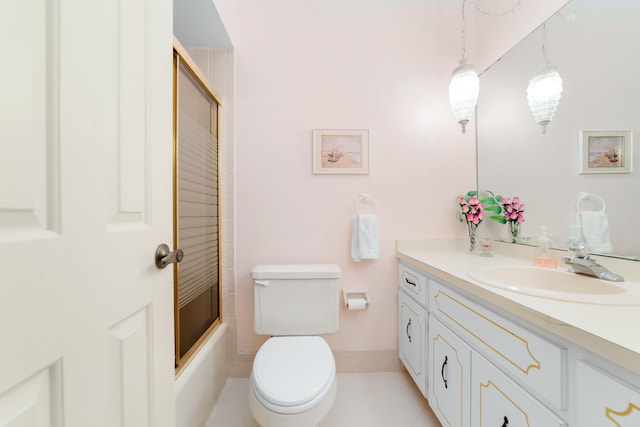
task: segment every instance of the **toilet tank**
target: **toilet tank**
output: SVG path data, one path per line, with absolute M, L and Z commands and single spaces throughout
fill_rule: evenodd
M 317 335 L 337 332 L 339 324 L 339 284 L 340 270 L 338 266 L 333 264 L 291 264 L 287 265 L 258 265 L 251 270 L 254 292 L 254 331 L 260 335 L 283 336 L 294 335 Z

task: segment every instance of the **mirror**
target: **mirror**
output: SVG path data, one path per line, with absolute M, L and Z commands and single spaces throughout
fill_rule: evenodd
M 490 190 L 505 197 L 519 196 L 526 207 L 522 230 L 523 242 L 535 244 L 541 226 L 547 226 L 554 247 L 565 250 L 572 225 L 576 224 L 578 210 L 601 210 L 604 204 L 612 250 L 600 253 L 640 260 L 640 225 L 636 222 L 640 209 L 640 148 L 633 155 L 633 137 L 640 141 L 640 62 L 636 53 L 640 39 L 640 2 L 633 0 L 572 0 L 546 22 L 546 38 L 541 26 L 480 75 L 480 93 L 477 109 L 478 188 Z M 543 62 L 543 43 L 549 61 L 558 68 L 563 81 L 563 92 L 557 112 L 544 135 L 529 110 L 526 94 L 528 82 Z M 625 161 L 631 161 L 632 171 L 621 173 L 621 167 L 586 168 L 591 173 L 580 173 L 581 156 L 600 155 L 596 143 L 580 143 L 580 131 L 631 134 L 631 144 L 625 152 Z M 507 227 L 492 221 L 483 221 L 482 235 L 507 240 Z M 591 195 L 578 204 L 581 193 Z M 618 146 L 618 140 L 600 140 Z

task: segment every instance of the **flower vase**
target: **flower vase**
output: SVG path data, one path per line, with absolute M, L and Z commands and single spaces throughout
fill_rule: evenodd
M 519 243 L 520 241 L 520 237 L 521 223 L 519 223 L 515 221 L 509 221 L 508 224 L 509 231 L 512 243 Z
M 476 224 L 472 222 L 467 222 L 469 237 L 469 252 L 474 252 L 476 248 L 475 247 L 477 239 L 477 230 L 478 224 Z

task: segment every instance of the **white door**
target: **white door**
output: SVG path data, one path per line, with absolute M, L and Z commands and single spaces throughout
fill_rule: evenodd
M 3 42 L 3 57 L 0 63 L 0 426 L 29 427 L 174 426 L 174 392 L 172 268 L 157 269 L 153 260 L 157 245 L 172 242 L 172 165 L 172 2 L 168 0 L 1 0 L 0 5 L 0 38 Z

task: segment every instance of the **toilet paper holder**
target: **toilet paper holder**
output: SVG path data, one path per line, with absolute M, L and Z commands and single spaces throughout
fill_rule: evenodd
M 357 305 L 362 306 L 361 301 L 364 301 L 364 309 L 368 308 L 369 302 L 368 294 L 368 290 L 364 289 L 365 290 L 359 290 L 347 291 L 343 290 L 343 297 L 344 305 L 347 309 L 351 309 L 350 308 L 349 301 L 357 302 Z M 354 309 L 353 305 L 351 308 Z

